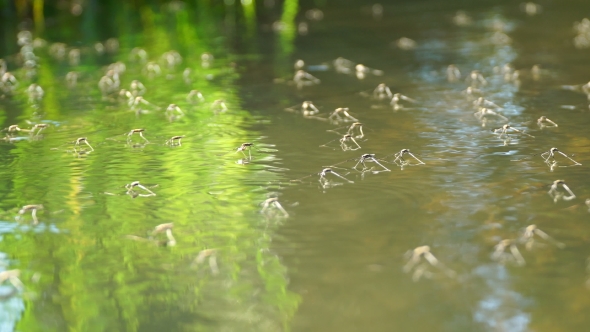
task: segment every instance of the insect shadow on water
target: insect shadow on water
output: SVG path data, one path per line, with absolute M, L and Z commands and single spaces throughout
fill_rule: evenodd
M 423 276 L 427 278 L 431 278 L 435 276 L 435 273 L 429 271 L 429 267 L 432 266 L 437 268 L 449 277 L 454 279 L 456 276 L 456 272 L 448 268 L 435 257 L 431 252 L 430 246 L 427 245 L 416 248 L 405 253 L 404 257 L 409 261 L 404 265 L 403 270 L 406 274 L 413 270 L 412 281 L 417 282 Z
M 360 149 L 361 149 L 361 147 L 352 135 L 348 134 L 344 134 L 340 139 L 335 139 L 328 142 L 319 146 L 319 147 L 323 147 L 335 149 L 335 148 L 332 144 L 332 142 L 334 142 L 338 141 L 339 143 L 340 148 L 344 151 L 354 151 Z
M 551 186 L 550 190 L 548 191 L 548 195 L 553 199 L 554 203 L 558 203 L 556 202 L 560 200 L 569 201 L 575 199 L 576 197 L 574 193 L 571 190 L 566 184 L 564 180 L 555 180 Z M 560 184 L 564 191 L 559 190 L 559 189 Z

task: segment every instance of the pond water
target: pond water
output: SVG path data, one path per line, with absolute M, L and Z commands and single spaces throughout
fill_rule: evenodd
M 101 18 L 85 11 L 80 21 L 63 11 L 46 18 L 45 45 L 34 43 L 35 68 L 23 68 L 15 23 L 6 24 L 1 51 L 19 85 L 4 92 L 0 104 L 2 129 L 16 124 L 23 129 L 47 123 L 41 133 L 4 132 L 7 138 L 0 142 L 0 270 L 20 269 L 20 289 L 5 279 L 0 286 L 0 330 L 39 331 L 359 331 L 581 331 L 587 326 L 590 307 L 590 225 L 588 168 L 590 147 L 588 98 L 584 92 L 590 66 L 583 32 L 575 33 L 573 24 L 584 19 L 585 2 L 573 1 L 567 6 L 547 0 L 534 7 L 509 1 L 443 2 L 429 0 L 378 5 L 351 0 L 339 2 L 248 2 L 220 5 L 170 3 L 162 6 L 128 5 L 114 11 L 110 2 L 99 10 L 113 13 L 100 30 Z M 335 123 L 327 117 L 339 107 L 362 123 L 363 133 L 339 143 L 352 122 Z M 297 60 L 321 82 L 298 88 L 293 80 Z M 374 69 L 360 79 L 349 65 L 336 72 L 333 60 L 341 57 Z M 410 99 L 391 106 L 392 95 L 377 101 L 373 92 L 380 83 Z M 115 85 L 111 64 L 118 61 L 119 87 L 98 83 L 105 74 Z M 312 101 L 320 113 L 306 118 L 300 110 L 303 101 Z M 352 169 L 363 154 L 376 154 L 366 160 L 367 172 Z M 44 88 L 42 99 L 26 91 L 33 82 Z M 536 121 L 543 115 L 558 125 L 541 128 Z M 168 234 L 154 231 L 157 224 L 174 223 Z M 449 77 L 451 63 L 462 73 L 456 81 Z M 474 105 L 480 96 L 489 101 L 484 111 Z M 393 161 L 403 148 L 411 152 L 401 155 L 408 164 Z M 556 164 L 544 161 L 553 146 Z M 184 136 L 179 144 L 167 141 L 175 135 Z M 131 87 L 133 80 L 140 80 L 146 89 Z M 117 96 L 120 89 L 130 90 L 131 96 Z M 345 180 L 329 172 L 319 175 L 328 166 Z M 505 133 L 492 131 L 509 123 Z M 276 197 L 288 216 L 272 202 Z M 41 207 L 19 211 L 30 203 Z M 142 128 L 144 137 L 129 131 Z M 254 146 L 238 149 L 246 141 Z

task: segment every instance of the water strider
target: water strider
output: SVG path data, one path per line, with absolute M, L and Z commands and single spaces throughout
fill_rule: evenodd
M 132 139 L 132 135 L 137 134 L 147 143 L 149 143 L 149 142 L 143 135 L 143 134 L 145 131 L 145 129 L 139 128 L 137 129 L 132 129 L 127 135 L 127 143 L 130 143 Z
M 251 160 L 252 159 L 251 150 L 254 144 L 253 143 L 245 142 L 247 143 L 242 143 L 241 146 L 236 149 L 236 152 L 240 152 L 249 160 Z M 244 151 L 248 151 L 248 157 L 244 152 Z
M 296 113 L 302 112 L 301 113 L 305 119 L 313 119 L 323 121 L 329 121 L 326 118 L 318 116 L 320 113 L 319 109 L 316 107 L 312 101 L 305 101 L 303 102 L 302 102 L 301 106 L 297 105 L 291 107 L 285 108 L 285 111 Z
M 408 261 L 403 267 L 403 272 L 408 273 L 414 271 L 412 277 L 413 281 L 418 281 L 423 276 L 429 278 L 435 277 L 435 274 L 429 270 L 429 265 L 437 268 L 449 277 L 454 279 L 456 276 L 456 272 L 448 268 L 435 257 L 431 252 L 430 246 L 425 245 L 406 252 L 405 256 Z
M 339 57 L 332 61 L 332 63 L 334 68 L 337 73 L 346 74 L 352 74 L 355 69 L 356 63 L 348 59 L 346 59 L 342 57 Z
M 355 73 L 356 77 L 360 80 L 365 79 L 367 75 L 381 76 L 385 73 L 381 70 L 370 68 L 362 64 L 357 64 L 355 67 Z
M 202 93 L 198 90 L 191 90 L 187 96 L 186 99 L 189 103 L 195 104 L 198 102 L 204 102 L 205 100 L 205 99 Z
M 19 127 L 19 125 L 10 125 L 10 126 L 2 130 L 10 133 L 23 132 L 27 133 L 31 132 L 31 129 L 24 129 Z
M 222 113 L 227 111 L 228 109 L 228 108 L 224 100 L 222 99 L 217 99 L 212 103 L 210 107 L 214 114 Z
M 30 135 L 38 137 L 42 131 L 48 128 L 49 128 L 49 124 L 44 123 L 34 124 L 33 126 L 29 131 Z
M 13 221 L 13 211 L 0 221 L 1 250 L 11 258 L 6 267 L 21 269 L 31 298 L 17 292 L 9 301 L 21 300 L 27 311 L 13 331 L 40 325 L 54 330 L 101 325 L 120 330 L 166 327 L 170 330 L 205 329 L 268 331 L 351 330 L 361 325 L 371 330 L 536 331 L 583 331 L 588 320 L 578 314 L 587 310 L 583 250 L 550 251 L 522 270 L 489 262 L 490 247 L 502 239 L 498 232 L 529 231 L 514 241 L 518 248 L 551 243 L 532 222 L 573 248 L 582 246 L 587 234 L 585 205 L 563 218 L 564 206 L 547 204 L 544 186 L 539 196 L 518 189 L 549 181 L 545 165 L 508 163 L 511 155 L 530 155 L 546 146 L 561 146 L 582 164 L 587 156 L 587 87 L 579 86 L 576 94 L 559 88 L 560 82 L 586 82 L 583 43 L 572 27 L 575 3 L 529 17 L 514 3 L 445 4 L 447 9 L 422 12 L 423 4 L 375 4 L 362 9 L 359 0 L 343 7 L 329 2 L 321 5 L 325 21 L 310 20 L 284 2 L 258 1 L 253 16 L 247 1 L 224 4 L 223 18 L 216 20 L 217 11 L 201 11 L 228 32 L 221 40 L 190 13 L 194 3 L 164 2 L 156 7 L 140 3 L 117 7 L 112 22 L 129 21 L 127 29 L 115 29 L 108 23 L 98 36 L 118 36 L 109 41 L 84 38 L 79 41 L 62 34 L 71 23 L 59 22 L 62 29 L 20 34 L 18 48 L 9 37 L 1 51 L 15 49 L 1 73 L 11 72 L 18 84 L 4 83 L 0 98 L 2 128 L 18 123 L 24 129 L 5 134 L 27 136 L 1 140 L 0 195 L 4 212 L 31 202 L 42 202 L 48 210 L 63 209 L 67 211 L 36 227 Z M 391 146 L 418 146 L 427 157 L 429 167 L 384 173 L 328 193 L 303 186 L 281 186 L 294 172 L 347 159 L 324 172 L 325 188 L 344 181 L 332 173 L 351 179 L 359 172 L 384 172 Z M 560 125 L 510 146 L 489 145 L 490 134 L 478 126 L 496 127 L 538 119 L 543 115 Z M 428 261 L 424 247 L 408 278 L 397 255 L 419 242 L 446 249 L 444 261 L 469 276 L 460 283 L 446 282 L 445 273 Z M 337 142 L 357 149 L 352 140 L 341 141 L 348 134 L 363 148 L 356 152 L 319 150 L 330 127 L 329 112 L 342 105 L 358 112 L 358 121 L 336 130 Z M 151 199 L 135 200 L 95 194 L 133 178 L 151 179 L 163 187 Z M 222 153 L 237 153 L 236 136 L 278 146 L 248 167 L 235 167 L 233 161 L 215 157 Z M 583 199 L 587 198 L 586 167 L 556 168 L 577 163 L 556 152 L 542 157 Z M 293 60 L 302 57 L 319 66 L 300 65 L 295 69 L 321 75 L 321 84 L 294 90 L 270 83 L 273 76 L 293 73 Z M 136 141 L 127 128 L 147 128 L 155 140 L 175 147 L 184 132 L 194 143 L 177 150 L 156 143 L 134 150 L 107 138 L 119 132 Z M 72 160 L 49 153 L 51 147 L 86 135 L 96 149 L 91 158 Z M 162 121 L 162 115 L 182 116 L 175 108 L 136 119 L 127 107 L 139 95 L 155 105 L 177 105 L 184 114 L 182 121 Z M 371 104 L 390 102 L 397 90 L 419 101 L 421 112 L 373 113 Z M 167 230 L 179 240 L 171 251 L 119 240 L 131 229 L 145 230 L 157 244 L 168 243 Z M 51 133 L 39 141 L 26 133 L 25 119 L 41 124 L 53 119 Z M 416 40 L 411 52 L 388 49 L 384 42 L 400 38 L 399 31 Z M 57 305 L 79 303 L 62 316 L 42 302 L 48 293 Z M 278 110 L 298 102 L 295 114 L 320 121 L 300 121 Z M 286 219 L 275 203 L 300 202 L 298 207 Z M 44 89 L 43 99 L 28 104 L 31 83 Z M 474 102 L 484 109 L 479 119 L 464 119 Z M 130 186 L 119 195 L 151 195 L 138 186 Z M 153 234 L 152 226 L 173 220 L 176 227 Z M 384 70 L 382 76 L 371 76 L 358 61 Z M 402 152 L 395 164 L 423 164 Z M 82 1 L 84 22 L 92 22 L 93 11 Z M 26 278 L 40 270 L 41 283 L 29 286 Z M 502 138 L 522 135 L 507 127 L 498 131 Z M 506 260 L 517 261 L 508 242 L 503 251 Z M 6 310 L 3 294 L 0 311 L 19 318 L 19 313 Z M 465 79 L 469 68 L 478 70 L 473 81 Z M 74 149 L 94 150 L 80 140 Z M 41 35 L 61 43 L 34 41 Z M 578 306 L 556 306 L 555 298 Z M 314 107 L 302 107 L 302 100 L 314 100 Z M 338 54 L 360 61 L 333 60 Z M 297 35 L 303 19 L 307 35 Z M 279 200 L 267 200 L 269 187 Z M 105 13 L 105 3 L 100 2 L 95 12 Z M 232 44 L 247 48 L 235 55 Z M 413 285 L 410 279 L 434 278 Z M 191 306 L 196 297 L 207 306 Z M 273 19 L 282 30 L 270 31 Z M 135 109 L 152 108 L 140 101 Z M 534 127 L 551 126 L 545 119 Z M 495 102 L 477 104 L 480 97 Z M 570 196 L 560 184 L 556 191 Z M 52 25 L 51 11 L 43 11 Z M 27 29 L 26 21 L 14 31 Z M 274 44 L 266 44 L 270 32 Z M 102 89 L 96 85 L 104 75 Z M 423 319 L 412 319 L 418 311 Z M 356 92 L 367 91 L 364 99 Z
M 27 92 L 29 99 L 29 103 L 34 104 L 39 103 L 42 99 L 44 95 L 44 90 L 37 84 L 33 83 L 27 88 Z
M 390 163 L 393 163 L 401 167 L 409 165 L 410 166 L 420 165 L 424 165 L 426 164 L 419 159 L 412 153 L 411 153 L 409 149 L 403 149 L 393 155 L 396 158 Z M 413 164 L 403 158 L 404 155 L 408 155 L 412 157 L 414 160 L 418 162 L 418 164 Z M 389 156 L 383 157 L 386 158 L 392 155 L 388 155 Z
M 550 190 L 548 191 L 548 195 L 553 199 L 554 203 L 556 203 L 560 200 L 568 201 L 572 200 L 576 198 L 576 196 L 566 184 L 564 180 L 555 180 L 551 186 Z M 564 191 L 559 190 L 560 186 Z
M 453 64 L 451 64 L 447 67 L 446 71 L 446 75 L 448 83 L 453 83 L 458 82 L 461 78 L 461 73 L 458 67 Z
M 561 151 L 554 147 L 548 151 L 541 153 L 540 156 L 544 159 L 545 163 L 557 162 L 555 158 L 556 154 L 557 153 L 563 156 L 574 163 L 574 164 L 570 166 L 581 166 L 581 164 L 571 158 L 567 155 Z
M 519 240 L 509 239 L 504 239 L 499 242 L 494 248 L 494 252 L 492 253 L 491 258 L 502 263 L 509 262 L 513 262 L 520 266 L 524 266 L 526 263 L 524 258 L 518 249 L 517 245 Z M 510 251 L 508 254 L 506 251 L 508 248 Z
M 475 88 L 480 88 L 485 86 L 489 83 L 488 82 L 481 73 L 477 70 L 474 70 L 470 72 L 470 74 L 466 77 L 465 81 L 469 84 L 470 87 Z
M 475 109 L 487 108 L 488 109 L 493 108 L 497 109 L 501 109 L 501 107 L 491 101 L 484 99 L 486 98 L 480 97 L 472 103 Z
M 334 148 L 331 143 L 337 141 L 339 142 L 339 145 L 343 152 L 344 151 L 353 151 L 361 149 L 361 147 L 352 135 L 348 134 L 344 134 L 341 138 L 336 140 L 332 140 L 324 144 L 320 145 L 320 147 L 325 147 Z
M 314 76 L 307 72 L 303 70 L 297 70 L 293 78 L 293 81 L 295 85 L 298 89 L 302 89 L 304 87 L 309 86 L 316 85 L 320 83 L 320 80 Z
M 140 197 L 149 197 L 156 196 L 156 193 L 155 193 L 146 187 L 142 185 L 139 181 L 135 181 L 125 185 L 125 189 L 128 191 L 125 193 L 133 198 Z M 141 189 L 145 192 L 148 192 L 146 193 L 140 193 L 134 190 L 137 188 Z
M 502 115 L 488 108 L 482 107 L 480 107 L 478 111 L 474 113 L 474 115 L 481 123 L 482 127 L 486 126 L 489 120 L 488 116 L 494 116 L 495 118 L 499 118 L 502 121 L 508 121 L 508 119 Z
M 319 173 L 311 174 L 299 179 L 291 180 L 291 182 L 300 182 L 304 179 L 310 177 L 314 175 L 319 175 L 319 176 L 318 180 L 321 186 L 325 189 L 334 186 L 340 185 L 339 183 L 335 183 L 331 181 L 327 178 L 327 175 L 330 174 L 334 175 L 336 177 L 346 181 L 346 182 L 351 184 L 355 182 L 350 180 L 349 180 L 343 176 L 334 171 L 331 167 L 328 167 L 323 169 Z
M 177 242 L 172 233 L 172 228 L 173 230 L 174 224 L 172 223 L 166 223 L 157 225 L 148 237 L 143 237 L 132 235 L 126 235 L 125 237 L 132 240 L 137 241 L 144 242 L 148 242 L 152 243 L 157 246 L 162 246 L 171 247 L 176 246 Z M 164 233 L 166 237 L 166 240 L 158 240 L 155 236 L 162 233 Z
M 536 224 L 533 224 L 526 227 L 522 235 L 519 240 L 525 243 L 525 247 L 529 250 L 532 248 L 535 243 L 535 235 L 539 237 L 544 240 L 553 244 L 559 248 L 565 248 L 565 244 L 557 241 L 550 236 L 546 233 L 538 228 Z
M 278 215 L 276 211 L 281 214 L 279 215 L 284 218 L 288 218 L 289 216 L 288 212 L 287 212 L 279 202 L 277 197 L 272 197 L 265 200 L 265 201 L 261 203 L 262 207 L 260 213 L 270 217 Z
M 392 100 L 393 96 L 393 95 L 389 87 L 384 83 L 380 83 L 373 91 L 372 95 L 373 99 L 378 100 Z
M 546 152 L 534 154 L 532 156 L 519 159 L 515 159 L 510 161 L 521 161 L 535 156 L 540 155 L 543 160 L 548 167 L 549 165 L 550 171 L 553 171 L 557 168 L 563 168 L 577 166 L 581 166 L 581 164 L 574 160 L 569 156 L 556 148 L 552 148 Z M 563 158 L 559 157 L 560 156 L 565 157 L 568 161 L 574 162 L 567 165 L 563 165 Z
M 554 122 L 545 116 L 541 116 L 537 121 L 537 123 L 540 129 L 558 127 L 557 123 Z
M 219 274 L 219 270 L 217 262 L 217 250 L 215 249 L 204 249 L 203 251 L 202 249 L 194 260 L 192 264 L 193 266 L 197 266 L 205 262 L 206 259 L 208 259 L 210 269 L 212 274 L 215 275 Z
M 16 269 L 12 270 L 8 270 L 2 271 L 0 273 L 0 284 L 4 283 L 5 281 L 9 281 L 17 290 L 21 290 L 24 288 L 24 284 L 22 282 L 19 278 L 20 274 L 20 270 Z
M 337 108 L 329 115 L 328 120 L 329 122 L 333 124 L 337 124 L 349 122 L 357 122 L 359 121 L 348 113 L 349 109 L 350 108 Z
M 404 109 L 405 108 L 401 102 L 406 101 L 412 103 L 416 103 L 416 100 L 413 99 L 399 93 L 395 93 L 392 97 L 390 103 L 390 104 L 395 111 Z
M 498 135 L 498 138 L 503 139 L 505 147 L 511 140 L 510 133 L 515 133 L 533 138 L 535 137 L 531 135 L 526 133 L 522 130 L 517 129 L 508 124 L 506 124 L 501 127 L 496 129 L 492 129 L 493 133 Z
M 185 136 L 183 135 L 179 135 L 181 136 L 173 136 L 165 142 L 165 145 L 174 146 L 180 146 L 182 145 L 181 141 Z
M 143 83 L 138 80 L 133 80 L 130 85 L 129 91 L 133 97 L 143 96 L 147 90 Z
M 39 221 L 37 217 L 37 212 L 38 210 L 42 210 L 44 209 L 43 205 L 39 204 L 32 204 L 30 205 L 26 205 L 21 208 L 18 212 L 18 215 L 14 218 L 18 221 L 19 221 L 21 220 L 24 214 L 30 211 L 31 212 L 31 216 L 33 220 L 34 225 L 38 225 Z
M 517 129 L 508 124 L 506 124 L 501 127 L 496 129 L 492 129 L 492 132 L 499 135 L 497 136 L 500 138 L 504 138 L 508 137 L 509 133 L 513 132 L 524 135 L 534 138 L 535 137 L 526 133 L 522 130 Z
M 355 139 L 360 139 L 364 138 L 363 125 L 362 123 L 358 122 L 354 122 L 348 127 L 342 127 L 334 129 L 328 130 L 326 131 L 335 133 L 341 136 L 349 135 L 353 137 Z M 345 135 L 339 132 L 337 131 L 343 129 L 345 129 L 343 128 L 348 128 Z
M 353 158 L 340 162 L 334 164 L 329 167 L 332 167 L 340 165 L 353 161 L 351 162 L 357 162 L 350 168 L 362 173 L 367 172 L 372 172 L 373 174 L 377 174 L 381 172 L 389 172 L 390 170 L 382 164 L 376 159 L 375 154 L 364 154 L 357 158 Z M 367 167 L 366 163 L 372 162 L 378 165 L 380 169 L 374 171 L 373 167 Z M 361 165 L 363 169 L 359 169 L 359 165 Z

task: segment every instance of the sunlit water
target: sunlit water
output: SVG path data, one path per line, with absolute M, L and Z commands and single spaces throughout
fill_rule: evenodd
M 243 35 L 233 36 L 242 43 L 235 66 L 222 48 L 192 48 L 190 42 L 161 27 L 147 30 L 158 42 L 143 45 L 154 60 L 174 46 L 183 54 L 183 63 L 167 74 L 151 79 L 141 72 L 145 65 L 129 61 L 133 36 L 122 36 L 119 53 L 86 61 L 77 89 L 65 88 L 66 61 L 49 60 L 52 69 L 40 72 L 38 82 L 47 92 L 38 107 L 28 102 L 22 85 L 14 96 L 1 101 L 3 125 L 50 122 L 41 139 L 2 143 L 0 243 L 3 269 L 20 269 L 24 290 L 3 300 L 1 321 L 4 330 L 89 330 L 352 331 L 525 331 L 584 330 L 588 322 L 588 227 L 590 187 L 587 181 L 590 145 L 588 101 L 583 93 L 564 90 L 561 85 L 586 83 L 588 50 L 573 48 L 572 23 L 583 18 L 574 10 L 547 3 L 541 15 L 528 17 L 516 3 L 486 4 L 467 9 L 433 2 L 385 7 L 383 17 L 377 21 L 363 3 L 351 2 L 345 7 L 325 6 L 323 21 L 309 23 L 309 34 L 295 38 L 293 52 L 262 26 L 255 40 Z M 162 109 L 136 115 L 125 103 L 102 99 L 96 84 L 105 71 L 100 65 L 122 60 L 128 64 L 120 85 L 125 88 L 137 77 L 147 86 L 146 99 L 162 108 L 176 102 L 187 115 L 169 122 Z M 363 124 L 365 137 L 358 140 L 361 150 L 341 151 L 336 133 L 326 131 L 350 124 L 332 125 L 284 109 L 311 99 L 325 117 L 337 107 L 347 107 Z M 491 131 L 506 122 L 488 122 L 484 128 L 474 115 L 473 97 L 465 94 L 467 74 L 478 69 L 489 83 L 481 88 L 484 97 L 498 104 L 511 125 L 535 137 L 516 135 L 506 143 Z M 518 243 L 526 265 L 492 260 L 495 245 L 502 239 L 517 239 L 529 224 L 535 224 L 566 248 L 541 240 L 530 250 Z M 335 178 L 335 186 L 321 188 L 318 174 L 323 168 L 373 152 L 391 172 L 361 174 L 349 169 L 357 160 L 336 165 L 333 169 L 355 183 Z M 422 277 L 404 271 L 406 251 L 425 245 L 453 274 L 429 266 Z M 380 83 L 417 101 L 398 110 L 366 96 Z M 328 68 L 340 56 L 385 72 L 362 80 Z M 148 238 L 156 225 L 173 221 L 176 246 L 163 247 L 127 238 L 128 234 Z M 299 89 L 290 84 L 295 59 L 303 59 L 321 84 Z M 550 169 L 539 155 L 555 146 L 583 165 Z M 574 200 L 553 202 L 547 191 L 557 179 L 563 179 L 577 196 Z M 401 168 L 392 163 L 393 155 L 406 147 L 426 164 Z M 260 214 L 262 201 L 277 196 L 290 217 Z M 157 196 L 131 198 L 124 186 L 138 180 Z M 28 213 L 15 221 L 20 206 L 43 203 L 36 226 Z M 522 71 L 518 82 L 507 82 L 497 69 L 507 64 Z M 79 154 L 71 152 L 77 137 L 87 137 L 95 151 Z M 467 10 L 473 24 L 457 27 L 451 20 L 458 9 Z M 416 40 L 416 49 L 400 50 L 391 43 L 404 36 Z M 445 75 L 448 64 L 456 64 L 463 76 L 451 84 Z M 191 89 L 202 90 L 206 102 L 191 104 L 185 99 Z M 211 68 L 203 68 L 200 57 L 207 50 L 219 57 Z M 244 142 L 254 142 L 251 161 L 235 150 Z M 149 144 L 134 135 L 130 145 L 126 134 L 133 128 L 144 128 Z M 544 114 L 560 127 L 539 129 L 537 119 Z M 168 146 L 163 143 L 173 135 L 186 135 L 181 146 Z M 211 105 L 216 99 L 224 99 L 229 111 L 215 113 Z M 181 80 L 185 66 L 194 70 L 191 82 Z M 200 252 L 215 248 L 215 254 L 199 261 Z M 543 69 L 536 80 L 530 70 L 535 63 Z M 6 281 L 0 290 L 0 296 L 13 289 Z M 153 237 L 165 242 L 163 233 Z

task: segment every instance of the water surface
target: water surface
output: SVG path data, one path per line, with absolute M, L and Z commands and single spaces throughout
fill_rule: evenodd
M 141 6 L 139 17 L 130 7 L 114 16 L 113 22 L 132 21 L 134 28 L 112 32 L 120 44 L 119 51 L 97 56 L 83 38 L 46 34 L 49 42 L 63 41 L 83 49 L 80 65 L 73 66 L 50 55 L 47 47 L 35 51 L 43 63 L 34 79 L 27 80 L 16 59 L 6 57 L 23 86 L 1 101 L 3 128 L 13 124 L 51 123 L 40 138 L 2 144 L 0 247 L 4 269 L 20 269 L 24 290 L 2 302 L 4 330 L 257 331 L 359 331 L 424 330 L 447 331 L 579 331 L 587 325 L 588 208 L 583 201 L 590 197 L 588 178 L 588 98 L 580 92 L 565 90 L 561 86 L 586 83 L 588 49 L 574 48 L 572 22 L 581 20 L 582 1 L 568 6 L 546 1 L 539 16 L 527 16 L 515 2 L 442 3 L 433 1 L 386 4 L 380 20 L 370 15 L 370 5 L 361 1 L 322 4 L 323 20 L 309 22 L 307 35 L 294 35 L 296 26 L 315 5 L 290 1 L 269 9 L 258 3 L 254 18 L 248 6 L 214 7 L 196 21 L 190 6 L 180 11 Z M 187 115 L 169 120 L 161 109 L 138 115 L 125 103 L 102 98 L 97 82 L 115 60 L 127 63 L 120 86 L 127 89 L 134 78 L 146 84 L 145 99 L 164 109 L 175 102 Z M 335 168 L 353 182 L 322 189 L 317 174 L 323 168 L 370 152 L 382 157 L 410 148 L 426 165 L 401 167 L 384 162 L 392 171 L 373 174 Z M 339 137 L 328 130 L 343 126 L 310 119 L 284 109 L 311 99 L 324 115 L 343 106 L 364 124 L 365 135 L 358 151 L 342 151 L 334 141 L 329 148 L 319 146 Z M 471 70 L 479 70 L 489 83 L 481 88 L 484 97 L 499 105 L 511 124 L 535 137 L 516 136 L 506 144 L 490 131 L 506 122 L 482 124 L 474 116 L 473 99 L 465 95 L 465 77 Z M 306 67 L 322 84 L 298 89 L 290 83 L 295 60 L 303 59 L 307 65 L 330 65 L 338 56 L 384 71 L 382 76 L 358 77 Z M 527 265 L 498 262 L 490 257 L 501 239 L 515 239 L 532 223 L 566 246 L 562 249 L 541 240 L 530 251 L 518 244 Z M 404 253 L 423 244 L 456 275 L 451 277 L 430 266 L 433 277 L 413 280 L 412 272 L 404 274 Z M 129 53 L 136 46 L 144 48 L 153 62 L 173 48 L 182 55 L 184 62 L 150 79 L 143 63 L 130 61 Z M 362 95 L 381 83 L 417 101 L 399 110 Z M 174 221 L 175 247 L 161 247 L 125 237 L 131 235 L 148 238 L 156 225 Z M 537 154 L 556 146 L 583 165 L 551 170 Z M 547 193 L 556 179 L 564 179 L 577 198 L 555 203 Z M 262 201 L 277 196 L 290 217 L 260 214 Z M 25 204 L 44 204 L 36 226 L 28 215 L 16 222 L 17 211 Z M 123 186 L 138 180 L 158 195 L 130 198 Z M 29 102 L 24 90 L 33 81 L 45 88 L 45 97 L 37 104 Z M 70 152 L 77 137 L 87 137 L 96 151 L 82 155 Z M 142 127 L 151 144 L 127 143 L 127 132 Z M 496 70 L 507 64 L 520 71 L 519 82 L 508 82 Z M 456 83 L 447 82 L 446 67 L 454 63 L 464 76 Z M 401 50 L 391 43 L 404 36 L 417 42 L 415 50 Z M 465 27 L 452 24 L 457 10 L 465 10 L 473 22 Z M 76 88 L 66 88 L 65 74 L 73 69 L 82 73 Z M 206 260 L 199 264 L 199 252 L 214 248 L 218 271 Z M 206 101 L 192 104 L 185 99 L 191 89 L 201 90 Z M 251 161 L 235 150 L 244 142 L 254 142 Z M 540 129 L 535 121 L 544 114 L 560 127 Z M 163 143 L 173 135 L 186 135 L 181 146 L 170 147 Z M 215 56 L 213 64 L 205 67 L 200 56 L 207 51 Z M 215 113 L 213 101 L 223 99 L 229 110 Z M 283 32 L 272 32 L 272 22 L 283 19 Z M 184 68 L 193 69 L 188 83 L 181 78 Z M 541 74 L 535 79 L 530 70 L 540 64 Z

